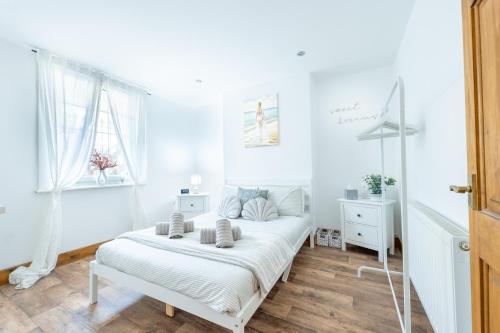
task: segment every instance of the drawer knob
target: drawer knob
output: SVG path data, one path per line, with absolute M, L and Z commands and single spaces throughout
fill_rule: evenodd
M 362 233 L 358 232 L 357 234 L 358 236 L 362 236 Z
M 361 218 L 362 216 L 359 212 L 357 215 L 358 218 Z
M 194 207 L 194 204 L 192 203 L 189 205 L 192 207 Z

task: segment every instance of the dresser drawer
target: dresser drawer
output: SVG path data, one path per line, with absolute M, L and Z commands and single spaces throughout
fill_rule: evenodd
M 180 211 L 187 212 L 202 212 L 205 210 L 204 203 L 204 198 L 200 197 L 183 197 L 185 198 L 180 198 L 180 208 L 179 206 Z
M 355 205 L 351 205 L 345 204 L 344 207 L 344 217 L 345 221 L 350 222 L 373 226 L 378 226 L 379 214 L 380 210 L 378 208 L 374 208 Z
M 377 228 L 372 226 L 363 225 L 351 223 L 345 223 L 345 234 L 346 240 L 350 240 L 363 243 L 369 245 L 374 246 L 378 246 L 378 239 Z

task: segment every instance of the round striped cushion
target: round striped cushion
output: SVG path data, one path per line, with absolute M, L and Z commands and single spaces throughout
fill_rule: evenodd
M 201 228 L 200 231 L 200 243 L 203 244 L 215 244 L 216 242 L 216 228 Z M 239 226 L 236 226 L 231 228 L 232 233 L 234 242 L 242 238 L 242 234 L 241 230 Z
M 221 220 L 216 221 L 216 247 L 220 248 L 224 248 L 231 247 L 234 245 L 233 233 L 232 234 L 231 224 L 229 220 L 225 219 L 221 219 Z
M 182 213 L 177 211 L 171 214 L 169 220 L 170 224 L 169 231 L 169 238 L 181 238 L 183 237 L 184 229 L 184 217 Z

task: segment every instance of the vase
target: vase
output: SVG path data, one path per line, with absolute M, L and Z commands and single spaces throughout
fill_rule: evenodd
M 99 170 L 99 174 L 97 178 L 97 184 L 101 186 L 105 185 L 107 181 L 107 177 L 106 172 L 105 170 Z
M 381 201 L 382 197 L 382 194 L 380 193 L 370 193 L 370 200 L 379 201 Z

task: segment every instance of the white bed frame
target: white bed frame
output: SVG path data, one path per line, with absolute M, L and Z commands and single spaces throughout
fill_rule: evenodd
M 98 296 L 98 276 L 102 277 L 117 284 L 141 293 L 166 303 L 166 314 L 170 316 L 174 316 L 174 308 L 178 308 L 226 328 L 230 329 L 234 333 L 243 333 L 245 326 L 267 296 L 267 294 L 263 295 L 259 290 L 243 305 L 241 310 L 234 316 L 224 313 L 218 312 L 201 302 L 172 290 L 119 271 L 106 265 L 100 264 L 95 261 L 90 262 L 89 273 L 89 298 L 90 304 L 96 304 Z M 311 224 L 310 228 L 304 232 L 299 241 L 302 245 L 309 236 L 310 239 L 310 246 L 314 248 L 314 236 L 316 229 L 313 217 L 312 185 L 310 181 L 254 181 L 239 179 L 226 180 L 227 185 L 252 186 L 299 186 L 303 188 L 306 199 L 306 212 L 309 213 Z M 286 283 L 293 261 L 293 257 L 284 267 L 281 277 L 282 281 Z M 273 284 L 280 280 L 278 275 Z M 300 246 L 298 246 L 297 253 L 300 249 Z

